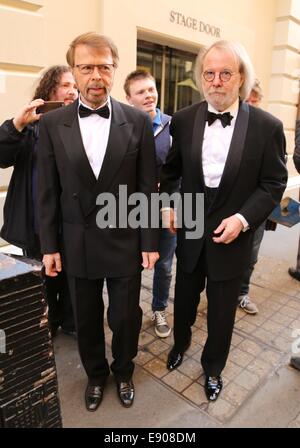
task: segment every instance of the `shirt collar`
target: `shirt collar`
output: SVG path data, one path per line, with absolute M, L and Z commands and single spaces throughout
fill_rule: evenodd
M 161 116 L 161 112 L 160 109 L 156 108 L 156 114 L 152 122 L 154 126 L 161 126 L 162 124 Z
M 110 96 L 107 97 L 107 101 L 99 107 L 95 109 L 94 109 L 89 106 L 85 104 L 81 98 L 81 93 L 79 96 L 78 107 L 79 109 L 80 105 L 81 105 L 91 110 L 97 110 L 102 108 L 103 107 L 107 104 L 111 113 L 111 101 Z
M 239 98 L 237 98 L 235 102 L 228 108 L 226 110 L 222 111 L 222 113 L 229 112 L 235 119 L 238 113 L 239 107 Z M 209 102 L 208 105 L 208 111 L 218 114 L 221 113 L 215 109 Z

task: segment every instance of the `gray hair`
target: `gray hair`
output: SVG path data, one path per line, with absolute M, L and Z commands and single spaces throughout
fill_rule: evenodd
M 200 92 L 202 92 L 202 81 L 203 63 L 204 59 L 210 50 L 214 48 L 226 50 L 230 51 L 238 59 L 239 65 L 239 69 L 240 73 L 244 75 L 244 81 L 240 88 L 239 94 L 242 100 L 244 100 L 248 97 L 253 86 L 255 82 L 255 74 L 254 70 L 253 65 L 249 56 L 245 49 L 241 44 L 224 40 L 220 40 L 211 45 L 209 48 L 201 48 L 199 52 L 196 60 L 195 69 L 195 76 L 196 84 Z

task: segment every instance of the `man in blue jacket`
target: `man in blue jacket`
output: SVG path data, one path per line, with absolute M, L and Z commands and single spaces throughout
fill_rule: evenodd
M 160 176 L 160 172 L 165 161 L 171 145 L 171 139 L 169 129 L 171 117 L 163 113 L 157 108 L 158 98 L 158 94 L 154 77 L 147 70 L 137 70 L 130 73 L 125 80 L 124 88 L 127 101 L 133 106 L 149 114 L 152 120 L 156 151 L 156 172 L 158 188 L 159 190 Z M 155 332 L 158 337 L 164 338 L 170 336 L 171 330 L 166 319 L 165 310 L 167 307 L 171 280 L 172 278 L 172 263 L 176 245 L 176 234 L 170 233 L 168 229 L 160 229 L 159 252 L 160 257 L 155 266 L 154 270 L 152 307 L 153 315 L 152 319 L 155 324 Z

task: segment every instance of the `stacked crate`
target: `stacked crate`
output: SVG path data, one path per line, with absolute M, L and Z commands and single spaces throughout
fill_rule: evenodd
M 61 427 L 61 419 L 57 383 L 56 369 L 52 344 L 47 319 L 47 309 L 41 272 L 41 265 L 37 262 L 21 257 L 16 258 L 0 254 L 0 427 L 18 428 L 41 427 Z

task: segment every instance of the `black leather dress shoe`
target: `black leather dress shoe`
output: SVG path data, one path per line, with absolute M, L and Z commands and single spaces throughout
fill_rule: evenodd
M 117 382 L 117 389 L 119 398 L 122 405 L 127 408 L 131 407 L 133 403 L 134 399 L 135 392 L 133 383 L 131 379 L 127 381 L 125 381 Z
M 85 393 L 85 401 L 87 410 L 92 412 L 94 411 L 98 408 L 102 401 L 104 389 L 104 384 L 102 385 L 94 385 L 88 384 Z
M 167 366 L 168 370 L 174 370 L 180 366 L 182 364 L 184 352 L 178 352 L 173 349 L 169 353 L 167 361 Z
M 300 281 L 300 272 L 293 268 L 289 268 L 288 271 L 289 275 L 293 278 L 299 281 Z
M 184 356 L 185 351 L 187 351 L 191 343 L 191 341 L 189 341 L 184 350 L 179 352 L 179 351 L 176 350 L 175 347 L 172 348 L 168 356 L 167 362 L 167 366 L 168 370 L 174 370 L 179 367 L 182 363 L 183 359 L 183 354 Z
M 223 385 L 222 379 L 220 375 L 215 377 L 209 376 L 207 376 L 205 382 L 205 390 L 206 396 L 209 401 L 216 401 L 222 389 Z

